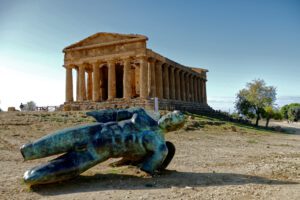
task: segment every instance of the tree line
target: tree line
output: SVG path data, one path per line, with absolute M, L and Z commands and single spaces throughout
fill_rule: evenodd
M 275 86 L 267 86 L 264 80 L 260 79 L 256 79 L 251 82 L 247 83 L 245 88 L 241 89 L 237 94 L 236 97 L 235 107 L 238 112 L 238 114 L 243 116 L 249 119 L 255 119 L 255 125 L 258 126 L 259 122 L 262 118 L 266 120 L 266 127 L 268 127 L 270 119 L 275 119 L 280 120 L 285 119 L 291 121 L 296 121 L 300 120 L 300 103 L 294 103 L 286 105 L 279 109 L 275 104 L 277 92 Z

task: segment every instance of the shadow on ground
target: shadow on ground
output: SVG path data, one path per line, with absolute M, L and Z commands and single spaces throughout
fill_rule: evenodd
M 291 134 L 295 134 L 300 135 L 300 128 L 292 127 L 282 127 L 283 130 L 285 130 L 285 132 Z
M 143 178 L 131 175 L 113 174 L 97 174 L 93 176 L 79 176 L 78 178 L 60 183 L 36 186 L 31 187 L 33 191 L 39 194 L 47 196 L 75 193 L 110 190 L 127 190 L 150 189 L 169 188 L 174 187 L 183 188 L 187 186 L 192 187 L 220 186 L 229 185 L 241 185 L 253 183 L 254 184 L 279 185 L 284 184 L 300 184 L 296 182 L 273 180 L 257 176 L 253 176 L 240 174 L 226 173 L 196 173 L 188 172 L 166 171 L 164 174 L 158 177 L 150 178 Z

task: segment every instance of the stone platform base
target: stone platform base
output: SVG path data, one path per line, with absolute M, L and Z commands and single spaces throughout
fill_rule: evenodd
M 136 98 L 128 100 L 122 99 L 115 99 L 110 101 L 96 102 L 89 101 L 79 102 L 67 102 L 62 105 L 63 110 L 67 111 L 84 110 L 93 110 L 113 108 L 119 108 L 142 107 L 150 110 L 154 110 L 154 99 L 144 99 Z M 169 111 L 175 110 L 186 111 L 191 113 L 200 114 L 207 114 L 215 111 L 211 107 L 206 104 L 193 102 L 188 102 L 176 100 L 159 99 L 158 102 L 159 106 L 159 110 L 171 110 Z

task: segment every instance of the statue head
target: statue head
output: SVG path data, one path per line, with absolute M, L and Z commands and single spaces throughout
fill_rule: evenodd
M 158 124 L 161 129 L 166 132 L 173 131 L 180 129 L 182 127 L 183 127 L 185 121 L 185 117 L 183 113 L 177 110 L 174 111 L 169 113 L 163 116 L 159 119 Z

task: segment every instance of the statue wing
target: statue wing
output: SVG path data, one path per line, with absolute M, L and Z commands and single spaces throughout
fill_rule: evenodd
M 87 112 L 86 115 L 95 118 L 97 122 L 103 123 L 110 122 L 116 122 L 129 119 L 132 118 L 133 114 L 138 113 L 138 114 L 143 113 L 145 113 L 144 109 L 140 108 L 130 108 L 128 109 L 106 109 L 95 111 Z

